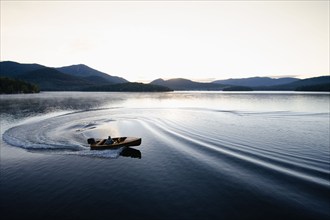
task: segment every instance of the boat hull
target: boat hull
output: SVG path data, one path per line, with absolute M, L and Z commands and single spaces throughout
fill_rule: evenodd
M 133 146 L 138 146 L 140 145 L 142 141 L 141 138 L 131 137 L 119 137 L 115 138 L 112 138 L 113 142 L 112 144 L 107 144 L 105 143 L 107 139 L 103 139 L 99 140 L 92 144 L 90 144 L 91 151 L 92 150 L 97 150 L 110 149 L 114 149 L 126 146 L 126 147 Z

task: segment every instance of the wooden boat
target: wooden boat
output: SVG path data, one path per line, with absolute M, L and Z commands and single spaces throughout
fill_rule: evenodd
M 109 139 L 103 139 L 97 140 L 97 141 L 93 138 L 88 139 L 87 141 L 90 145 L 91 150 L 113 149 L 115 149 L 121 147 L 128 146 L 126 147 L 133 146 L 139 146 L 141 143 L 141 138 L 133 137 L 117 137 L 115 138 L 110 138 L 112 139 L 112 143 L 111 144 L 107 144 L 106 141 Z

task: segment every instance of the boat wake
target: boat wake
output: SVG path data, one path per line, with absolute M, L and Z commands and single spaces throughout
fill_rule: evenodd
M 244 166 L 258 167 L 260 171 L 268 172 L 269 170 L 303 179 L 323 185 L 328 185 L 329 167 L 329 154 L 320 154 L 320 152 L 328 152 L 328 142 L 324 138 L 324 131 L 328 129 L 311 127 L 306 121 L 322 121 L 329 116 L 325 114 L 304 114 L 304 121 L 294 113 L 284 112 L 266 112 L 257 114 L 252 112 L 223 111 L 210 109 L 194 108 L 173 109 L 169 108 L 151 109 L 107 108 L 72 112 L 58 115 L 34 119 L 8 129 L 3 133 L 3 140 L 11 145 L 30 150 L 49 153 L 53 152 L 71 155 L 106 158 L 118 158 L 125 148 L 113 150 L 91 151 L 86 139 L 91 138 L 106 138 L 109 134 L 113 137 L 120 136 L 138 136 L 144 140 L 140 148 L 151 152 L 156 149 L 165 152 L 169 151 L 173 154 L 183 154 L 216 168 L 229 166 L 232 173 L 233 167 L 240 169 Z M 282 123 L 284 119 L 289 123 Z M 301 130 L 294 130 L 298 126 Z M 321 137 L 324 141 L 320 143 Z
M 86 140 L 91 137 L 96 138 L 104 138 L 111 134 L 111 136 L 119 136 L 118 122 L 123 120 L 128 121 L 132 119 L 128 118 L 116 118 L 108 117 L 107 113 L 112 110 L 109 109 L 103 110 L 92 110 L 73 112 L 55 116 L 51 115 L 46 118 L 44 117 L 39 120 L 36 118 L 30 119 L 20 125 L 10 128 L 3 133 L 3 140 L 10 145 L 26 149 L 31 151 L 35 151 L 47 153 L 60 153 L 70 155 L 75 155 L 95 157 L 106 158 L 118 158 L 125 147 L 123 147 L 116 149 L 97 151 L 90 151 L 90 147 Z
M 154 167 L 164 172 L 164 167 L 195 167 L 199 169 L 208 169 L 230 183 L 244 184 L 245 186 L 268 196 L 277 194 L 276 198 L 284 199 L 278 203 L 284 203 L 288 192 L 292 194 L 291 199 L 296 199 L 304 208 L 316 210 L 326 215 L 326 211 L 322 211 L 329 204 L 323 195 L 329 191 L 329 136 L 325 138 L 324 134 L 329 128 L 329 123 L 324 123 L 329 117 L 328 113 L 261 112 L 225 111 L 211 109 L 195 108 L 106 108 L 92 110 L 67 112 L 62 114 L 50 115 L 40 118 L 35 117 L 8 129 L 3 134 L 3 140 L 10 145 L 33 151 L 96 158 L 117 158 L 121 157 L 144 158 Z M 142 137 L 143 144 L 136 149 L 123 147 L 115 150 L 91 150 L 86 140 L 90 138 L 106 138 L 109 134 L 113 137 L 128 136 Z

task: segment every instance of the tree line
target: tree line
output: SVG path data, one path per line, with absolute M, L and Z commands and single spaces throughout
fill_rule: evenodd
M 39 93 L 40 91 L 38 87 L 38 86 L 25 82 L 21 80 L 8 78 L 6 77 L 0 77 L 0 94 L 9 94 L 28 93 Z

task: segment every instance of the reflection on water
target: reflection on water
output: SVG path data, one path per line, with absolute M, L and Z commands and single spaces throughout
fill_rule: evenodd
M 127 147 L 128 148 L 124 148 L 120 154 L 121 156 L 126 157 L 136 158 L 141 159 L 142 157 L 141 151 L 138 150 L 133 148 Z
M 245 217 L 249 219 L 287 218 L 298 219 L 326 219 L 330 217 L 328 195 L 329 189 L 329 131 L 330 127 L 329 116 L 330 106 L 329 93 L 210 93 L 204 92 L 148 93 L 44 93 L 31 95 L 1 96 L 0 104 L 2 145 L 6 152 L 14 152 L 10 157 L 5 153 L 1 155 L 2 174 L 1 194 L 6 201 L 6 208 L 1 210 L 2 215 L 14 215 L 18 202 L 22 202 L 32 217 L 38 210 L 43 217 L 50 207 L 56 206 L 57 213 L 78 213 L 76 217 L 93 218 L 97 212 L 104 218 L 104 208 L 98 204 L 107 204 L 114 218 L 131 219 L 138 216 L 144 219 L 228 219 Z M 87 138 L 105 138 L 109 136 L 134 136 L 143 138 L 143 144 L 137 148 L 122 148 L 114 150 L 90 151 Z M 46 201 L 52 193 L 57 193 L 45 204 L 39 204 L 43 209 L 36 210 L 28 200 L 32 198 L 36 201 Z M 16 157 L 19 148 L 28 149 L 20 153 L 22 160 L 9 160 Z M 30 159 L 29 154 L 41 153 L 37 159 Z M 144 160 L 130 160 L 123 157 L 140 158 Z M 24 177 L 24 170 L 29 170 Z M 90 211 L 81 207 L 89 207 Z
M 39 94 L 1 95 L 0 96 L 1 103 L 0 110 L 0 115 L 4 114 L 19 117 L 23 117 L 30 116 L 58 111 L 64 111 L 81 110 L 105 108 L 124 107 L 145 108 L 183 108 L 187 107 L 192 108 L 208 108 L 220 110 L 253 111 L 277 111 L 310 112 L 317 112 L 321 109 L 329 109 L 329 93 L 309 93 L 275 92 L 271 93 L 259 92 L 244 92 L 240 93 L 234 92 L 182 92 L 160 93 L 108 93 L 98 92 L 94 93 L 74 92 L 44 92 Z

